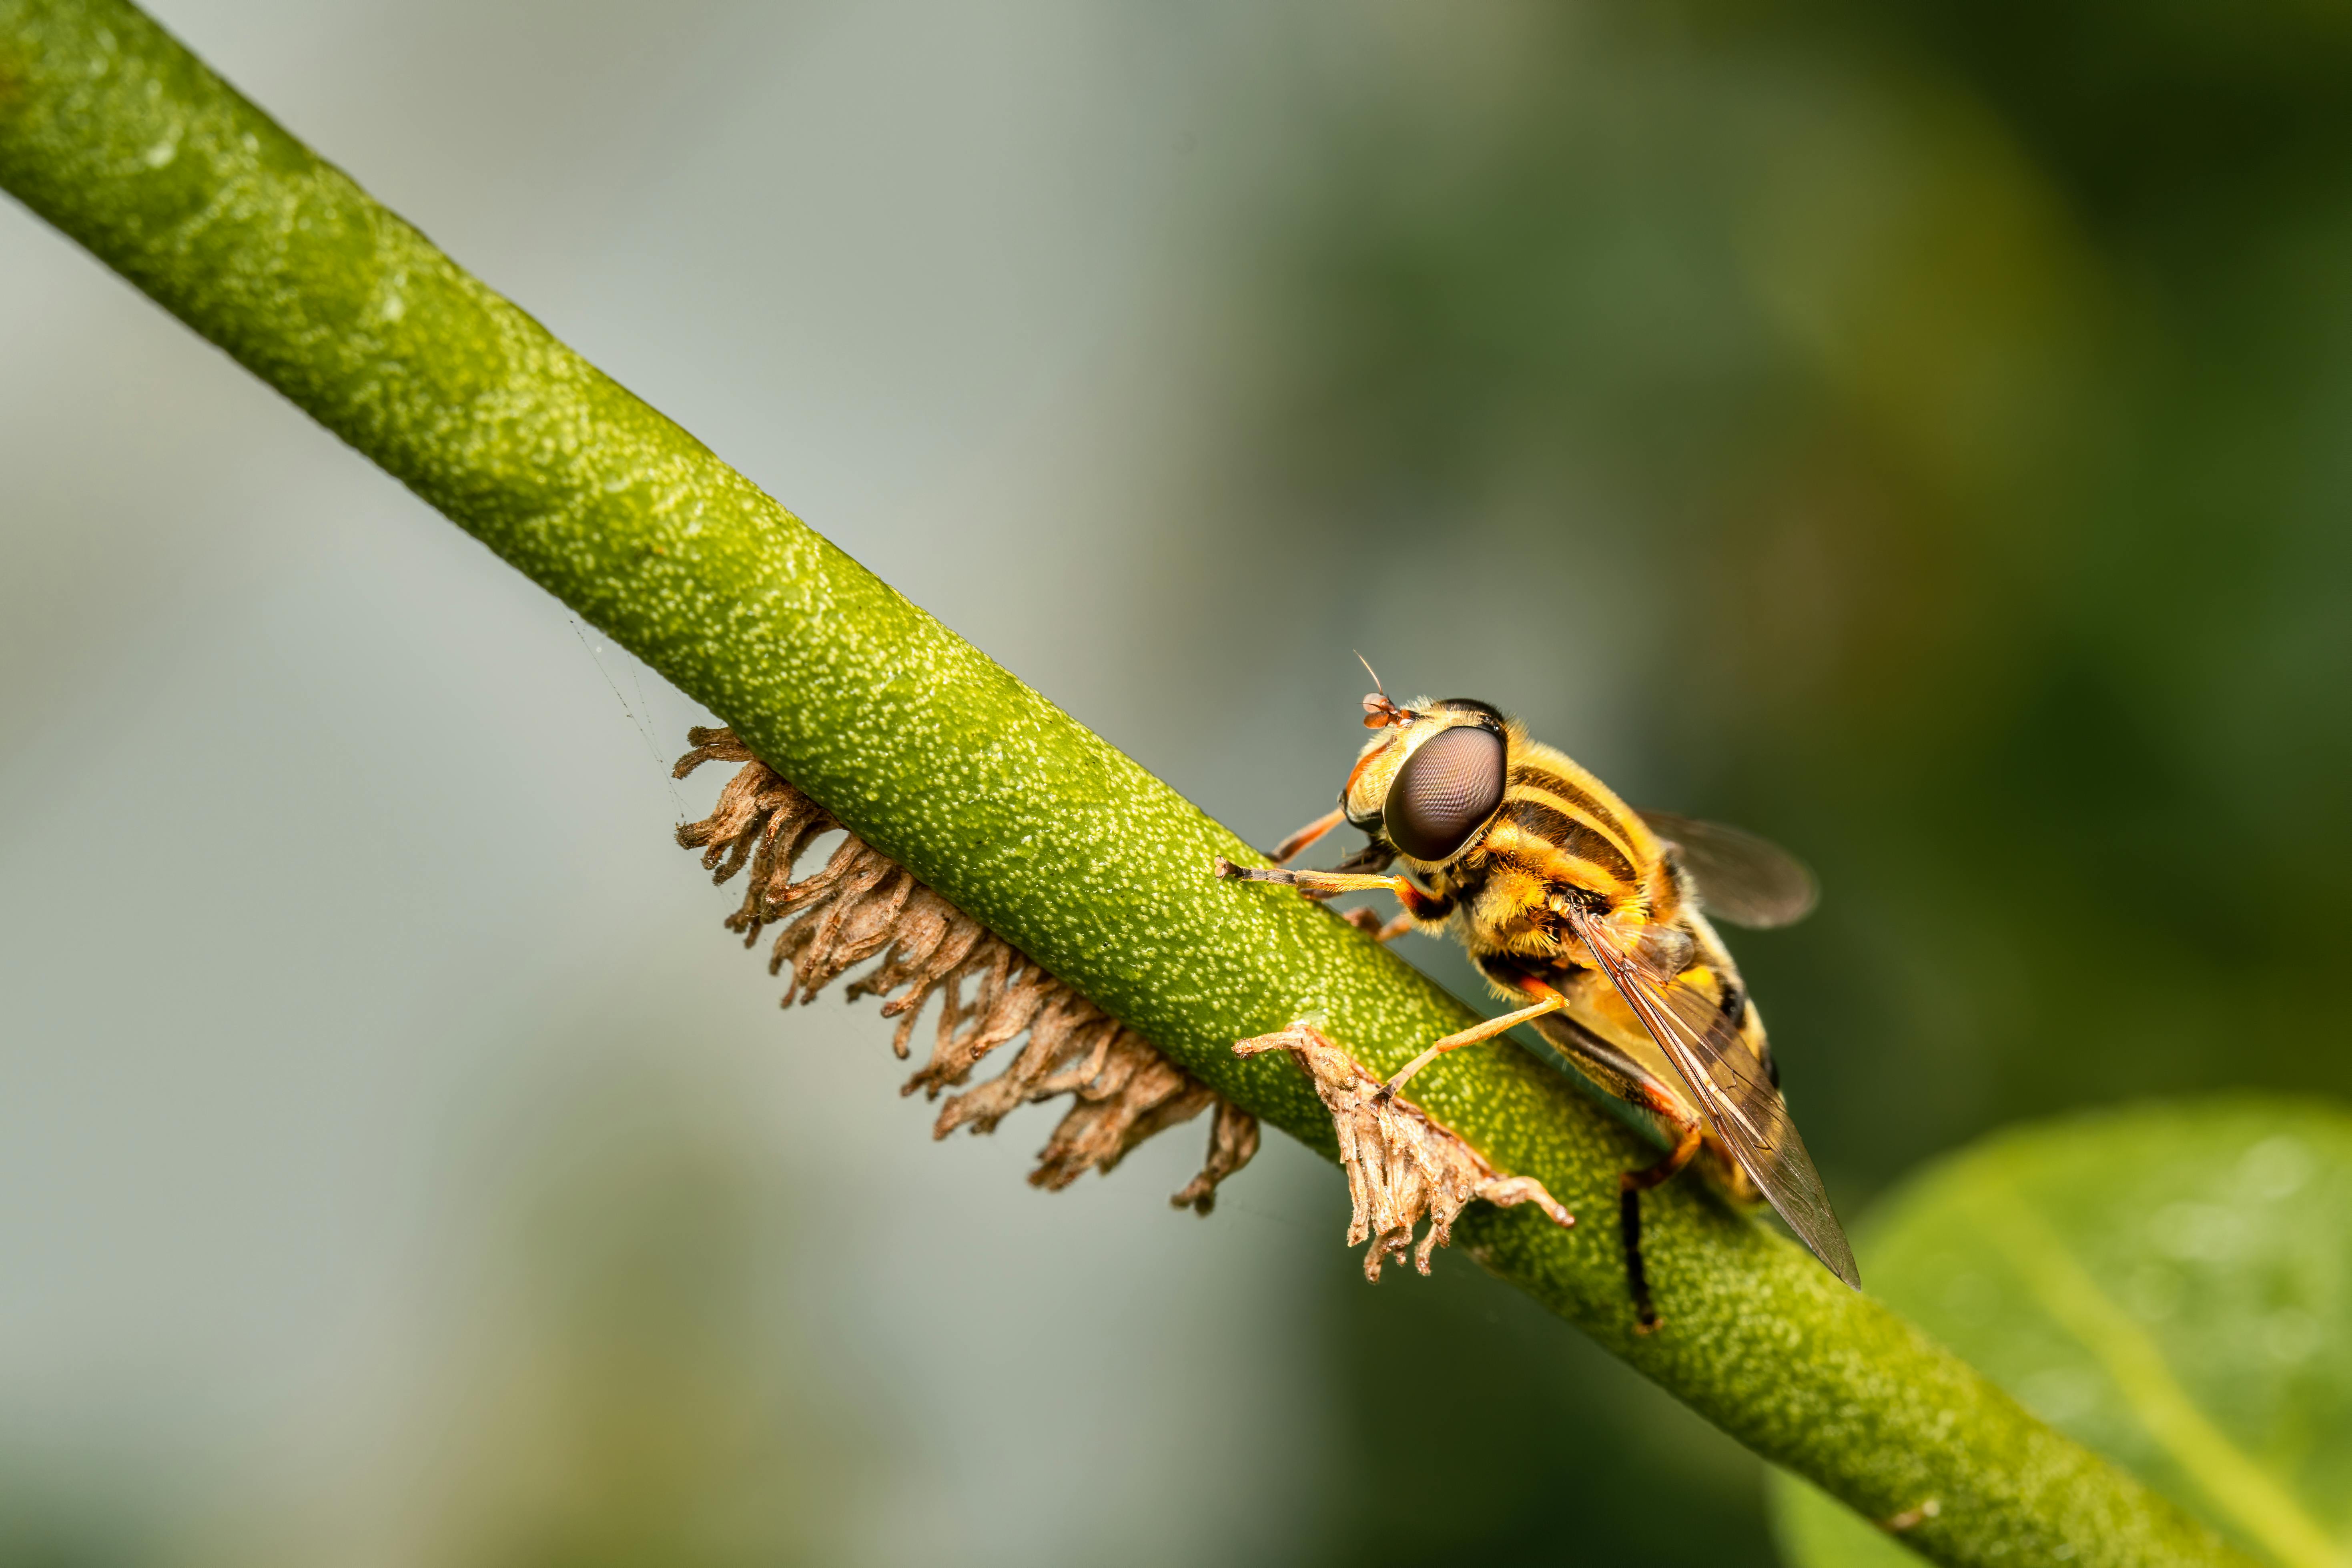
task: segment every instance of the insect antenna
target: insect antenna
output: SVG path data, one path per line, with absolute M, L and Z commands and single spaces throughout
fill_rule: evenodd
M 1399 723 L 1407 716 L 1405 710 L 1398 709 L 1385 692 L 1384 684 L 1360 651 L 1352 650 L 1374 682 L 1376 690 L 1364 698 L 1362 703 L 1366 715 L 1363 721 L 1366 728 L 1378 729 Z

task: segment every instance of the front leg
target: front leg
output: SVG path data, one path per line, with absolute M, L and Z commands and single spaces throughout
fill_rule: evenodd
M 1401 874 L 1370 874 L 1331 871 L 1303 871 L 1269 868 L 1244 868 L 1218 856 L 1212 864 L 1214 874 L 1223 879 L 1295 886 L 1307 897 L 1319 900 L 1351 891 L 1391 891 L 1416 921 L 1434 921 L 1444 918 L 1454 907 L 1451 895 L 1431 895 Z
M 1344 805 L 1319 817 L 1286 837 L 1268 856 L 1277 866 L 1285 865 L 1346 822 Z

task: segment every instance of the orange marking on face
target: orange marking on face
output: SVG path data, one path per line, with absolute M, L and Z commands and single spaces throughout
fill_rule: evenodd
M 1348 777 L 1342 794 L 1342 799 L 1350 798 L 1358 783 L 1369 765 L 1386 752 L 1392 743 L 1392 740 L 1367 752 L 1358 760 Z

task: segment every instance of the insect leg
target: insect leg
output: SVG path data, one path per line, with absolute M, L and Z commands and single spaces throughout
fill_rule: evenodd
M 1341 826 L 1346 819 L 1344 807 L 1339 807 L 1302 827 L 1281 841 L 1268 856 L 1277 865 L 1284 865 Z
M 1519 1024 L 1554 1011 L 1563 1005 L 1566 1000 L 1556 993 L 1529 1006 L 1485 1022 L 1434 1042 L 1385 1083 L 1373 1098 L 1382 1102 L 1393 1097 L 1416 1073 L 1443 1054 L 1496 1037 Z
M 1423 921 L 1440 919 L 1453 909 L 1452 898 L 1429 895 L 1400 873 L 1381 875 L 1329 871 L 1307 871 L 1239 867 L 1219 856 L 1213 860 L 1213 869 L 1219 878 L 1295 886 L 1308 898 L 1328 898 L 1344 892 L 1383 890 L 1392 892 L 1414 918 Z
M 1213 861 L 1214 875 L 1226 879 L 1255 881 L 1297 887 L 1310 896 L 1327 897 L 1348 891 L 1370 890 L 1397 890 L 1410 885 L 1402 876 L 1240 867 L 1220 857 Z
M 1662 1321 L 1651 1299 L 1641 1245 L 1640 1194 L 1670 1180 L 1703 1148 L 1703 1124 L 1696 1110 L 1672 1087 L 1654 1077 L 1652 1070 L 1575 1022 L 1573 1015 L 1564 1012 L 1541 1019 L 1537 1030 L 1598 1089 L 1650 1114 L 1672 1142 L 1671 1152 L 1650 1166 L 1621 1173 L 1621 1228 L 1630 1293 L 1637 1311 L 1636 1332 L 1650 1333 Z M 1501 954 L 1479 958 L 1479 970 L 1499 987 L 1537 997 L 1559 994 L 1550 981 Z
M 1621 1173 L 1621 1229 L 1630 1290 L 1637 1313 L 1636 1332 L 1647 1335 L 1662 1321 L 1651 1300 L 1641 1247 L 1640 1194 L 1674 1177 L 1698 1152 L 1702 1142 L 1701 1124 L 1664 1095 L 1646 1097 L 1648 1107 L 1678 1130 L 1675 1147 L 1663 1159 L 1647 1167 Z
M 1347 912 L 1341 917 L 1383 943 L 1416 929 L 1416 918 L 1409 912 L 1401 914 L 1385 922 L 1381 921 L 1374 911 L 1367 908 L 1359 908 Z

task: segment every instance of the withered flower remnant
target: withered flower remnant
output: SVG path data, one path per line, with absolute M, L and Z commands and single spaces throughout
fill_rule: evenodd
M 744 900 L 724 923 L 752 947 L 769 924 L 782 924 L 770 953 L 770 973 L 792 970 L 782 1005 L 804 1004 L 861 963 L 880 961 L 847 985 L 845 997 L 881 996 L 883 1016 L 898 1019 L 892 1048 L 904 1059 L 921 1011 L 935 994 L 941 1000 L 930 1056 L 901 1089 L 933 1098 L 965 1083 L 986 1056 L 1025 1034 L 1026 1039 L 999 1076 L 945 1099 L 932 1131 L 941 1139 L 961 1125 L 984 1134 L 1018 1106 L 1068 1094 L 1072 1102 L 1039 1154 L 1030 1183 L 1055 1191 L 1093 1168 L 1107 1173 L 1143 1140 L 1215 1108 L 1204 1166 L 1171 1203 L 1211 1213 L 1218 1184 L 1252 1159 L 1260 1142 L 1257 1120 L 1177 1066 L 1143 1038 L 874 849 L 753 755 L 730 730 L 695 727 L 673 775 L 682 778 L 707 761 L 740 763 L 708 818 L 680 826 L 677 837 L 722 884 L 749 868 Z M 836 831 L 845 835 L 819 871 L 794 881 L 795 863 L 815 842 Z

